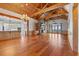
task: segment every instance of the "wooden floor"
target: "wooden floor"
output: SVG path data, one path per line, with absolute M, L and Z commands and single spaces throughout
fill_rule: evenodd
M 4 41 L 0 41 L 0 56 L 70 56 L 74 55 L 70 47 L 70 45 L 68 39 L 68 35 L 66 34 L 42 34 L 40 35 L 35 36 L 33 35 L 34 36 L 29 36 L 23 39 L 13 39 Z

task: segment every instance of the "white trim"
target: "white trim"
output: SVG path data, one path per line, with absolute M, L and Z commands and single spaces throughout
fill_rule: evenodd
M 0 13 L 1 13 L 13 16 L 20 18 L 21 18 L 21 15 L 15 12 L 11 11 L 1 8 L 0 9 Z
M 23 22 L 23 21 L 19 19 L 12 18 L 5 16 L 1 16 L 0 14 L 0 21 L 4 21 L 6 22 L 10 20 L 16 22 Z M 1 19 L 2 19 L 3 20 L 1 20 Z
M 71 4 L 73 3 L 69 4 L 69 9 L 68 7 L 69 12 L 68 17 L 68 33 L 70 45 L 73 51 L 73 4 Z

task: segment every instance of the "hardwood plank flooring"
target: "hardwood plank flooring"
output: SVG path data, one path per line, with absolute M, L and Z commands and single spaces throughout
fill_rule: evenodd
M 40 35 L 35 35 L 34 37 L 34 35 L 26 37 L 27 38 L 21 39 L 14 39 L 2 41 L 0 41 L 0 56 L 70 56 L 74 55 L 72 50 L 71 50 L 68 38 L 68 35 L 67 34 L 63 35 L 65 34 L 44 34 Z

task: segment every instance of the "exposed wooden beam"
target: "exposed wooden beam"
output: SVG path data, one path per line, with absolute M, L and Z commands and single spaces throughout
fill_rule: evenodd
M 50 12 L 47 14 L 49 15 L 44 18 L 47 19 L 51 16 L 52 16 L 52 13 L 54 12 Z
M 44 18 L 47 20 L 50 18 L 59 17 L 57 16 L 68 15 L 66 14 L 56 14 L 52 15 L 49 15 L 51 16 Z
M 56 9 L 61 7 L 67 4 L 62 4 L 58 3 L 58 4 L 53 5 L 47 8 L 41 10 L 33 14 L 32 17 L 43 13 Z
M 46 15 L 46 19 L 48 19 L 54 17 L 54 15 L 62 15 L 60 14 L 65 15 L 69 14 L 68 13 L 68 12 L 61 8 L 62 9 L 58 9 L 54 11 L 49 13 L 47 17 Z M 55 14 L 52 13 L 55 12 Z
M 33 6 L 24 6 L 29 8 L 28 9 L 30 9 L 30 8 L 36 10 L 41 10 L 41 9 L 36 7 L 32 5 Z
M 48 20 L 46 21 L 53 19 L 51 20 L 55 19 L 53 20 L 58 19 L 62 19 L 67 20 L 68 18 L 68 16 L 67 15 L 59 14 L 60 15 L 55 15 L 52 17 L 48 19 L 44 19 L 46 20 Z
M 47 2 L 42 9 L 45 9 L 48 4 Z
M 78 4 L 76 3 L 74 3 L 74 9 L 78 7 Z
M 64 11 L 64 12 L 68 13 L 68 11 L 66 9 L 62 8 Z
M 75 8 L 73 10 L 73 50 L 76 56 L 77 54 L 78 56 L 78 4 L 79 3 L 75 4 L 74 5 Z
M 1 13 L 0 14 L 2 16 L 6 16 L 11 18 L 20 19 L 20 18 L 13 16 Z
M 42 2 L 40 7 L 42 8 Z

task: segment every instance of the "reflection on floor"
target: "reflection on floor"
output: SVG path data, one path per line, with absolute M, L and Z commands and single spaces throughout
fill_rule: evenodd
M 73 53 L 70 47 L 70 45 L 68 39 L 68 35 L 66 34 L 43 34 L 35 36 L 33 35 L 34 36 L 29 36 L 24 39 L 15 39 L 4 41 L 0 41 L 0 54 L 1 56 L 6 55 L 10 55 L 8 56 L 12 55 L 15 56 L 13 55 L 20 56 L 66 56 L 73 55 Z

